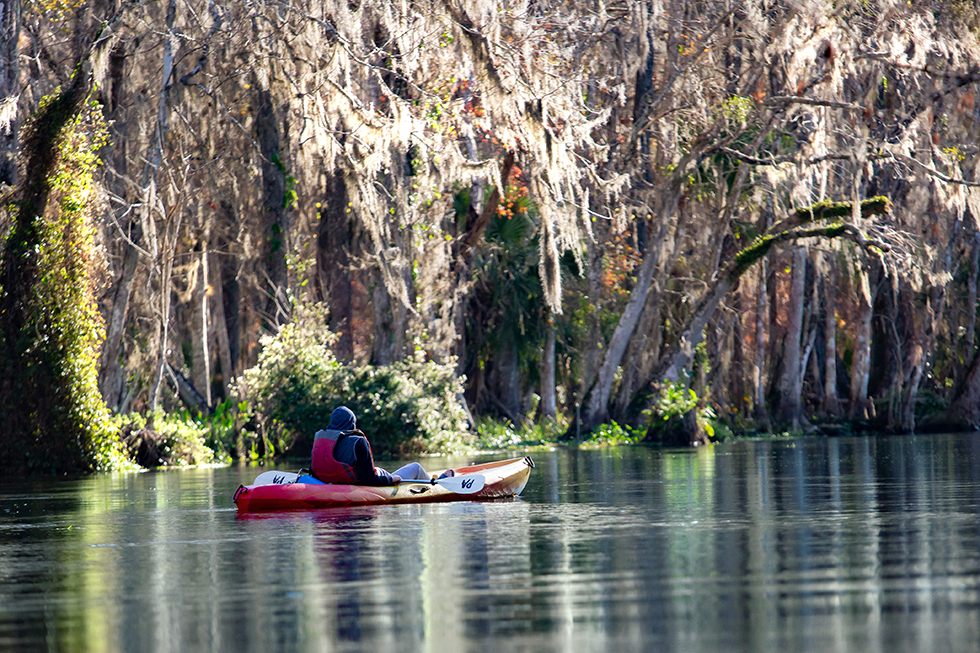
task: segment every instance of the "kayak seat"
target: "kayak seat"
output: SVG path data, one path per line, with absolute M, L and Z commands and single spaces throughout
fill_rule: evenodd
M 300 475 L 295 482 L 297 483 L 310 484 L 315 484 L 324 485 L 325 483 L 308 474 Z

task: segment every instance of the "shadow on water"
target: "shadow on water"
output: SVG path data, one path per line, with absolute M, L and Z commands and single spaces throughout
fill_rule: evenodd
M 142 651 L 495 650 L 613 650 L 972 651 L 980 638 L 980 435 L 747 441 L 686 452 L 634 448 L 536 453 L 537 466 L 522 499 L 497 502 L 383 506 L 238 516 L 230 499 L 239 483 L 249 482 L 255 470 L 236 468 L 97 477 L 80 481 L 0 485 L 0 650 Z

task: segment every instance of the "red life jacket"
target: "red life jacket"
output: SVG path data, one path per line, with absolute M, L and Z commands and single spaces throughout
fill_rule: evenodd
M 333 453 L 338 440 L 344 432 L 333 430 L 321 430 L 316 433 L 313 447 L 311 468 L 314 476 L 325 483 L 350 484 L 357 484 L 357 479 L 354 468 L 335 459 Z

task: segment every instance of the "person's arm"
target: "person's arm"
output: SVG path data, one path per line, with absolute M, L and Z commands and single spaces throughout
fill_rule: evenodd
M 395 482 L 390 474 L 386 471 L 380 468 L 376 468 L 374 464 L 372 451 L 366 438 L 359 437 L 354 447 L 355 457 L 354 471 L 360 484 L 371 486 L 386 486 L 391 485 Z

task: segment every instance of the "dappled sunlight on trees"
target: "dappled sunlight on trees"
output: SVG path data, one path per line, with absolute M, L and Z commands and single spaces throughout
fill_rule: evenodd
M 453 367 L 465 382 L 455 397 L 472 422 L 491 414 L 514 422 L 559 418 L 571 439 L 612 420 L 644 430 L 662 393 L 680 384 L 698 397 L 690 415 L 711 413 L 717 431 L 847 429 L 843 421 L 892 432 L 980 425 L 975 335 L 980 186 L 975 179 L 980 75 L 975 10 L 956 3 L 924 7 L 895 0 L 805 4 L 505 2 L 213 2 L 146 0 L 119 6 L 31 3 L 7 26 L 19 31 L 20 58 L 0 51 L 0 127 L 21 125 L 58 86 L 66 86 L 78 61 L 92 69 L 92 93 L 109 128 L 95 182 L 105 202 L 95 244 L 107 262 L 97 301 L 107 329 L 98 378 L 102 396 L 111 411 L 146 413 L 160 406 L 205 414 L 232 397 L 232 386 L 301 307 L 320 303 L 338 364 L 385 366 L 418 359 Z M 690 428 L 690 441 L 705 441 L 704 428 Z M 7 287 L 10 303 L 23 296 L 23 287 Z M 26 135 L 2 152 L 26 148 Z

